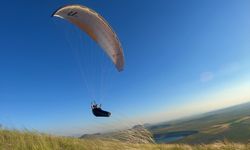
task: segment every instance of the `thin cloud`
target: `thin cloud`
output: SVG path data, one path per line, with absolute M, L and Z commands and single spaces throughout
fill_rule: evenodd
M 207 82 L 211 80 L 213 80 L 214 76 L 215 75 L 211 72 L 204 72 L 200 74 L 200 81 L 203 82 Z
M 227 64 L 226 64 L 222 66 L 217 70 L 213 71 L 214 72 L 208 71 L 202 72 L 200 75 L 200 82 L 207 82 L 213 80 L 215 77 L 216 74 L 216 78 L 220 78 L 221 77 L 230 75 L 234 75 L 241 72 L 241 71 L 246 70 L 250 67 L 250 66 L 244 63 L 236 62 L 232 62 Z

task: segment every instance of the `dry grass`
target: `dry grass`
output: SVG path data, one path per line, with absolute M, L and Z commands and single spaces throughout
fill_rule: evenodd
M 198 145 L 192 146 L 188 145 L 166 144 L 131 144 L 120 142 L 111 141 L 105 140 L 95 140 L 81 139 L 65 137 L 57 137 L 49 135 L 38 133 L 25 131 L 25 132 L 18 131 L 0 130 L 0 149 L 3 150 L 138 150 L 195 150 L 250 150 L 250 145 L 246 144 L 242 144 L 225 142 L 220 142 L 212 144 L 204 145 Z

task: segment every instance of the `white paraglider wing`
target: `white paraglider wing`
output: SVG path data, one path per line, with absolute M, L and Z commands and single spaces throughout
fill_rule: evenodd
M 61 18 L 66 20 L 77 26 L 83 31 L 87 33 L 92 39 L 98 43 L 110 58 L 115 65 L 118 71 L 122 71 L 124 67 L 124 56 L 122 48 L 120 43 L 116 34 L 111 28 L 107 22 L 96 12 L 87 7 L 80 5 L 67 5 L 55 11 L 52 16 Z

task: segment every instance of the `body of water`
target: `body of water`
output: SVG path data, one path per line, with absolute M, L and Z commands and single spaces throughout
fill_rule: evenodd
M 177 141 L 191 135 L 198 133 L 198 131 L 178 131 L 174 132 L 169 132 L 165 134 L 158 134 L 154 135 L 154 138 L 157 143 L 167 143 Z

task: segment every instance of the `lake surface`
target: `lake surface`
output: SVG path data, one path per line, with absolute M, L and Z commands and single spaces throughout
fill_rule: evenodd
M 154 135 L 154 138 L 157 143 L 167 143 L 177 141 L 188 136 L 198 133 L 198 131 L 178 131 L 174 132 L 169 132 L 165 134 L 158 134 Z

